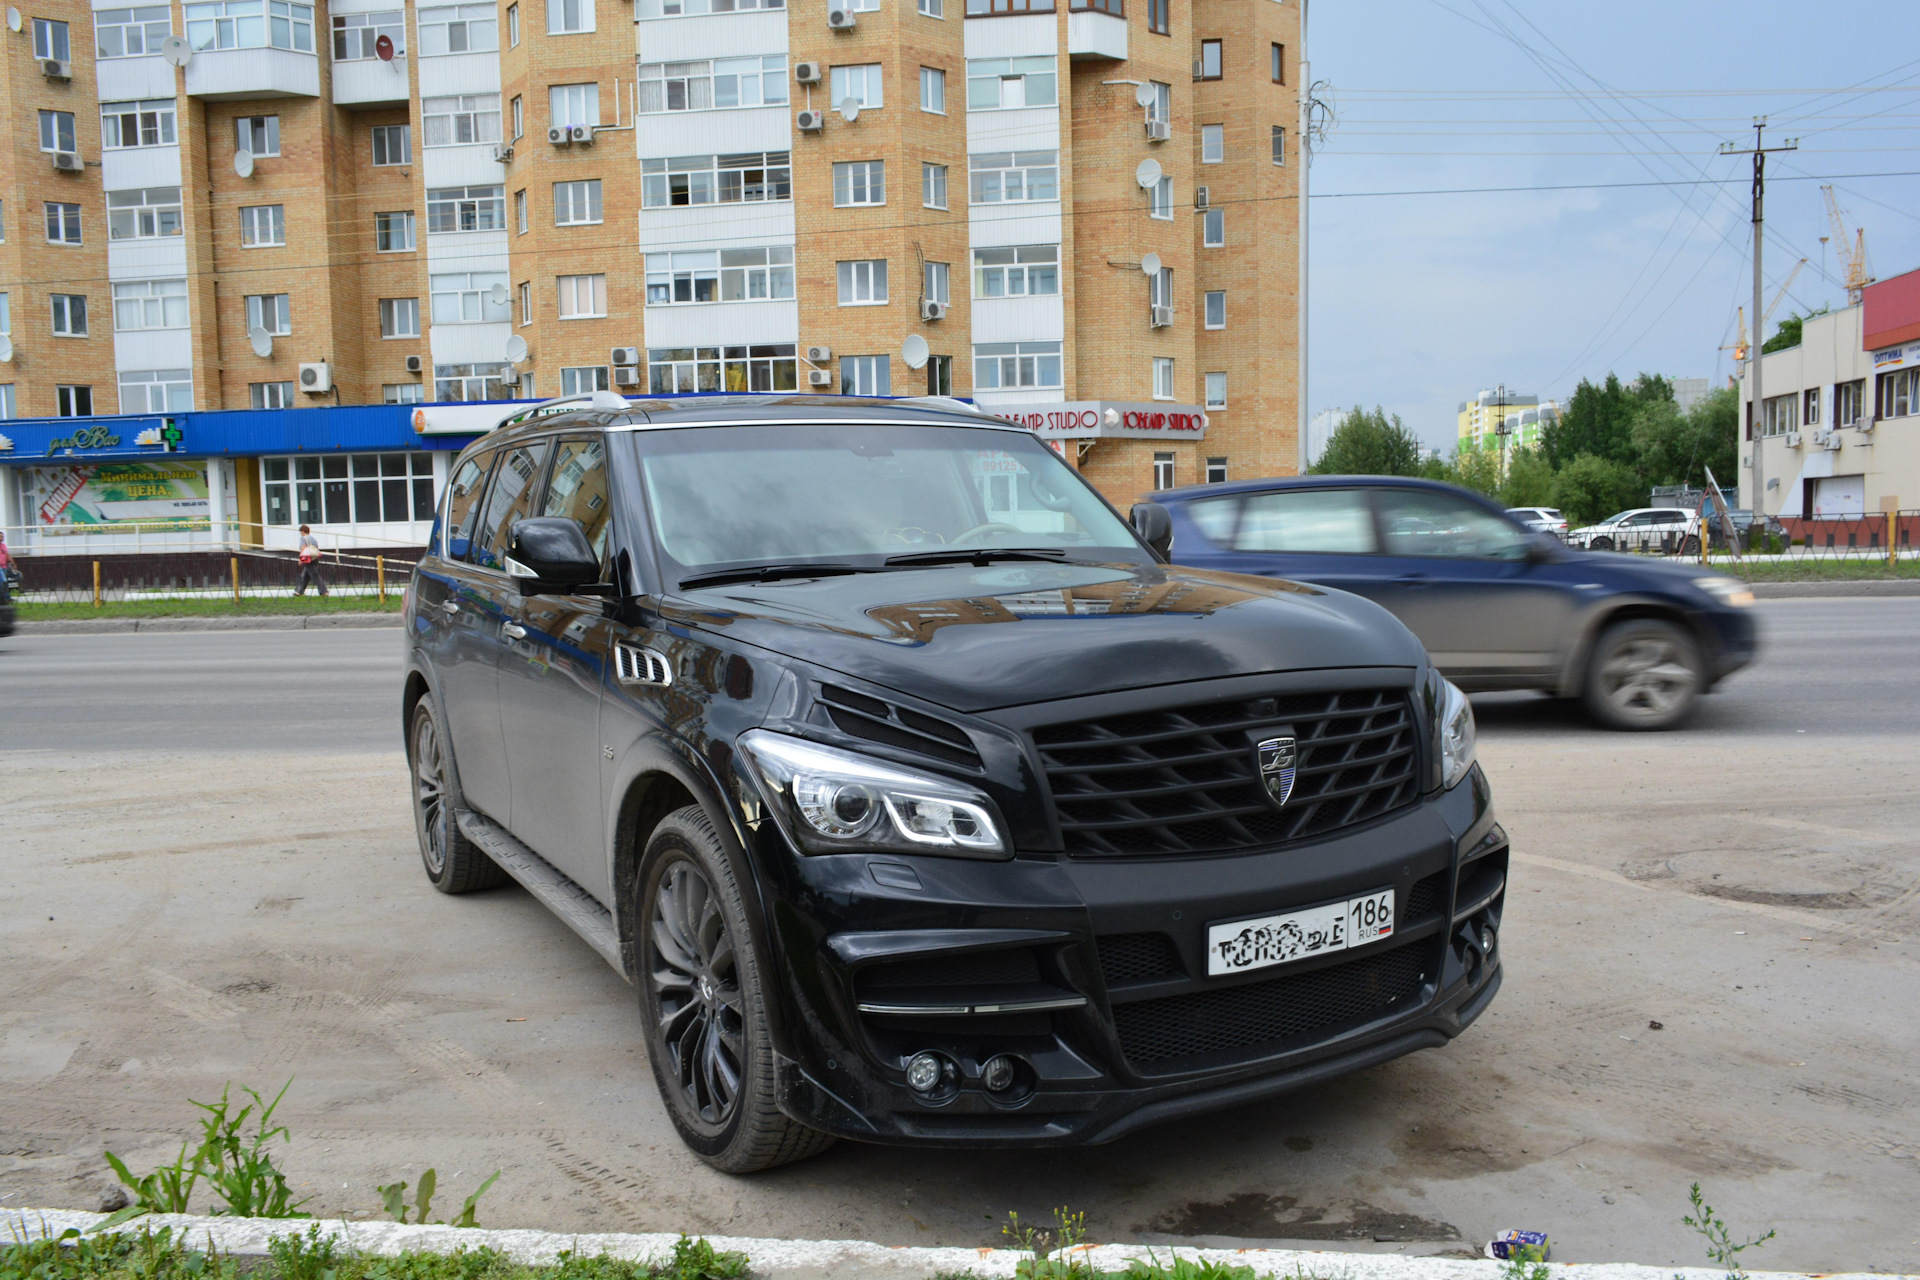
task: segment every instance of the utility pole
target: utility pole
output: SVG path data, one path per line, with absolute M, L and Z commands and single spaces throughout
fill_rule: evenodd
M 1751 149 L 1743 149 L 1731 142 L 1721 144 L 1720 155 L 1750 154 L 1753 158 L 1752 203 L 1753 262 L 1752 267 L 1753 312 L 1757 320 L 1748 351 L 1752 442 L 1752 483 L 1754 491 L 1747 502 L 1758 528 L 1765 529 L 1764 432 L 1762 382 L 1762 350 L 1764 339 L 1762 254 L 1764 223 L 1764 155 L 1773 152 L 1797 150 L 1798 139 L 1788 139 L 1772 148 L 1765 147 L 1763 140 L 1766 118 L 1758 115 L 1754 120 L 1755 140 Z
M 1309 170 L 1311 151 L 1312 84 L 1308 54 L 1308 0 L 1300 0 L 1298 49 L 1299 113 L 1296 137 L 1298 218 L 1297 322 L 1297 448 L 1296 471 L 1304 475 L 1308 470 L 1310 417 L 1308 345 L 1309 259 Z

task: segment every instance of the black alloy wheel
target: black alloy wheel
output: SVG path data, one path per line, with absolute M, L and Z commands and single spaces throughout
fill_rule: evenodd
M 731 1118 L 739 1099 L 743 1075 L 744 1017 L 734 944 L 711 885 L 694 862 L 680 857 L 665 867 L 655 892 L 648 932 L 648 978 L 658 1005 L 658 1030 L 671 1061 L 669 1065 L 687 1112 L 717 1132 Z
M 497 886 L 509 877 L 461 832 L 455 816 L 461 804 L 457 773 L 430 695 L 422 697 L 414 708 L 408 740 L 413 807 L 417 839 L 428 880 L 442 893 L 459 894 Z

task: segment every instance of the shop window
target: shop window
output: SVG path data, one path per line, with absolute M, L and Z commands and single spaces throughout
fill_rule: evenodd
M 432 455 L 423 451 L 262 459 L 263 504 L 267 525 L 401 523 L 433 520 L 436 502 Z M 419 384 L 395 384 L 387 390 L 417 389 Z M 407 399 L 389 399 L 388 403 L 407 403 Z

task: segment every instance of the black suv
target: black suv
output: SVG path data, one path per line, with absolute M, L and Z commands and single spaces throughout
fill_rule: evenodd
M 451 894 L 518 879 L 639 988 L 643 1038 L 667 1110 L 690 1148 L 723 1171 L 751 1171 L 812 1154 L 835 1138 L 956 1146 L 1102 1142 L 1151 1123 L 1260 1099 L 1448 1041 L 1486 1008 L 1500 983 L 1497 937 L 1509 851 L 1475 758 L 1472 711 L 1403 626 L 1374 604 L 1339 591 L 1168 566 L 1166 510 L 1143 504 L 1130 523 L 1030 433 L 949 403 L 745 396 L 633 402 L 605 393 L 527 410 L 463 452 L 407 596 L 403 714 L 420 846 L 430 881 Z

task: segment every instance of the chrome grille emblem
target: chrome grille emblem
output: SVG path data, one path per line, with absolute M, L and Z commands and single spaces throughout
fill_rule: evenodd
M 1278 808 L 1288 803 L 1294 785 L 1296 773 L 1296 746 L 1294 737 L 1285 736 L 1261 740 L 1256 747 L 1258 767 L 1266 792 Z

